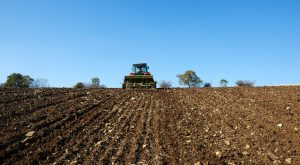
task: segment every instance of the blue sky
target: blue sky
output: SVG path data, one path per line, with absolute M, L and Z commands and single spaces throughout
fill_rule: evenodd
M 91 0 L 87 1 L 79 0 L 0 0 L 0 82 L 5 82 L 7 75 L 16 72 L 29 75 L 34 78 L 46 78 L 52 87 L 72 87 L 77 81 L 89 82 L 91 77 L 99 77 L 102 83 L 109 87 L 120 87 L 123 80 L 124 75 L 129 74 L 133 63 L 146 62 L 150 65 L 150 70 L 157 81 L 168 80 L 172 82 L 174 86 L 178 86 L 177 74 L 189 69 L 194 70 L 204 81 L 211 82 L 215 87 L 220 79 L 225 78 L 233 85 L 236 80 L 241 79 L 255 80 L 257 85 L 280 84 L 300 84 L 300 0 L 294 0 L 138 0 Z

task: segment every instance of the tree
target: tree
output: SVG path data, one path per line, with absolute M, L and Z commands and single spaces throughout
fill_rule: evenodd
M 49 87 L 48 80 L 46 79 L 40 78 L 38 78 L 34 80 L 32 84 L 32 87 L 35 88 L 44 88 Z
M 227 87 L 228 81 L 225 79 L 221 79 L 219 82 L 220 86 L 223 87 Z
M 91 87 L 94 88 L 99 88 L 100 86 L 100 79 L 97 77 L 95 77 L 91 79 L 92 82 Z
M 178 74 L 177 76 L 179 79 L 179 84 L 184 86 L 188 86 L 189 88 L 192 87 L 199 87 L 201 86 L 203 82 L 200 78 L 200 77 L 197 76 L 196 72 L 191 70 L 187 70 L 184 74 Z
M 254 81 L 248 80 L 238 80 L 237 82 L 236 80 L 236 85 L 239 86 L 245 86 L 250 87 L 254 86 Z
M 12 74 L 8 76 L 7 75 L 7 79 L 4 85 L 6 86 L 4 87 L 20 88 L 28 88 L 33 84 L 31 83 L 35 80 L 31 78 L 31 77 L 27 75 L 23 76 L 22 74 L 18 73 L 14 73 Z
M 0 83 L 0 88 L 4 88 L 4 83 Z
M 167 81 L 163 80 L 158 84 L 160 84 L 160 88 L 171 88 L 172 84 L 170 81 Z
M 73 87 L 74 88 L 84 88 L 86 86 L 81 82 L 76 83 Z

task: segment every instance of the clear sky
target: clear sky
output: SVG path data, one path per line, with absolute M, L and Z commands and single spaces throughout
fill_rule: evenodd
M 168 80 L 172 82 L 174 87 L 179 85 L 175 75 L 191 68 L 204 80 L 216 86 L 221 78 L 229 80 L 232 86 L 237 79 L 244 79 L 255 80 L 257 85 L 280 84 L 300 84 L 300 0 L 294 0 L 93 0 L 0 0 L 0 82 L 5 82 L 7 76 L 14 72 L 29 75 L 33 78 L 46 78 L 52 87 L 72 87 L 77 81 L 89 82 L 91 77 L 99 77 L 102 83 L 109 87 L 120 87 L 123 80 L 124 75 L 129 74 L 133 63 L 146 62 L 150 65 L 150 70 L 157 81 Z

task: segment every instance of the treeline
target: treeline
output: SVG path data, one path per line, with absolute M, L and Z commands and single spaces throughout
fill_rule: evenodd
M 43 78 L 38 78 L 34 79 L 32 78 L 28 75 L 23 75 L 19 73 L 12 73 L 11 75 L 7 76 L 7 79 L 5 83 L 1 83 L 0 85 L 1 87 L 12 88 L 44 88 L 49 87 L 48 80 Z
M 7 76 L 7 79 L 5 83 L 0 83 L 0 87 L 3 88 L 3 87 L 8 88 L 45 88 L 50 87 L 50 86 L 47 79 L 41 78 L 32 79 L 29 75 L 23 75 L 19 73 L 12 73 L 11 75 Z M 201 79 L 196 73 L 196 72 L 192 70 L 188 70 L 183 73 L 175 76 L 178 78 L 178 83 L 184 87 L 192 88 L 192 87 L 196 88 L 203 87 L 212 87 L 212 84 L 210 82 L 206 82 Z M 89 83 L 79 82 L 74 85 L 73 88 L 106 88 L 105 84 L 100 84 L 100 79 L 97 77 L 93 77 Z M 251 87 L 255 85 L 254 81 L 248 80 L 237 80 L 235 83 L 236 86 L 246 86 Z M 171 88 L 172 86 L 172 82 L 170 81 L 163 80 L 159 82 L 159 87 L 162 88 Z M 221 79 L 219 82 L 219 86 L 222 87 L 228 87 L 228 85 L 229 81 L 225 79 Z
M 205 82 L 197 75 L 195 71 L 191 70 L 188 70 L 181 74 L 178 74 L 177 76 L 179 84 L 183 86 L 184 87 L 192 88 L 192 87 L 196 88 L 195 87 L 199 88 L 200 87 L 212 87 L 212 84 L 209 82 Z M 248 80 L 238 80 L 235 82 L 236 86 L 244 86 L 251 87 L 255 85 L 254 81 Z M 169 81 L 163 80 L 158 84 L 160 84 L 159 87 L 162 88 L 170 88 L 172 87 L 172 83 Z M 219 86 L 222 87 L 228 87 L 228 85 L 229 81 L 225 79 L 221 79 L 219 82 Z
M 91 79 L 91 83 L 87 83 L 79 82 L 74 85 L 73 88 L 105 88 L 107 87 L 103 84 L 100 84 L 100 79 L 97 77 L 95 77 Z
M 28 75 L 24 75 L 20 73 L 13 73 L 8 76 L 7 75 L 7 79 L 5 83 L 0 83 L 0 88 L 46 88 L 50 87 L 50 86 L 47 79 L 41 78 L 37 78 L 35 79 L 31 77 Z M 100 79 L 97 77 L 95 77 L 91 79 L 91 83 L 85 83 L 79 82 L 74 85 L 73 88 L 106 88 L 106 86 L 102 84 L 100 84 Z

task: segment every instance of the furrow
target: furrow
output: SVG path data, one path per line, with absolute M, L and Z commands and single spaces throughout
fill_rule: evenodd
M 145 136 L 146 129 L 147 111 L 147 107 L 149 107 L 149 96 L 147 96 L 144 102 L 144 105 L 140 107 L 141 113 L 141 115 L 139 111 L 138 113 L 140 120 L 137 124 L 136 127 L 133 137 L 131 141 L 131 146 L 127 157 L 125 161 L 126 164 L 134 163 L 138 161 L 141 157 L 143 145 L 143 136 Z
M 107 116 L 103 116 L 103 115 L 97 117 L 93 119 L 90 120 L 94 121 L 87 127 L 85 127 L 81 133 L 75 138 L 80 139 L 80 137 L 85 137 L 81 139 L 83 140 L 77 141 L 73 141 L 64 147 L 69 148 L 71 147 L 69 156 L 68 156 L 66 160 L 66 154 L 60 158 L 55 162 L 66 163 L 66 161 L 69 161 L 73 162 L 75 161 L 81 163 L 83 163 L 85 157 L 90 154 L 97 143 L 98 141 L 98 135 L 100 138 L 103 133 L 104 128 L 106 127 L 108 122 L 116 116 L 116 117 L 120 116 L 119 119 L 123 119 L 123 113 L 121 113 L 125 110 L 121 110 L 120 107 L 124 107 L 124 104 L 129 98 L 128 94 L 127 96 L 122 96 L 122 100 L 115 104 L 111 104 L 111 110 L 106 110 L 108 111 Z M 106 119 L 104 118 L 107 117 Z
M 11 156 L 14 152 L 15 149 L 21 150 L 23 151 L 13 156 L 19 158 L 25 156 L 27 156 L 22 153 L 26 153 L 27 150 L 38 150 L 39 144 L 37 143 L 44 144 L 45 140 L 44 141 L 43 137 L 48 136 L 51 140 L 52 138 L 50 137 L 56 136 L 55 132 L 59 130 L 64 129 L 69 125 L 76 125 L 74 122 L 79 122 L 75 120 L 78 118 L 82 118 L 91 110 L 96 107 L 101 103 L 106 101 L 107 99 L 102 100 L 104 101 L 97 103 L 99 104 L 94 104 L 90 106 L 86 109 L 86 111 L 79 115 L 75 114 L 68 117 L 63 120 L 54 119 L 55 122 L 49 122 L 52 124 L 47 125 L 41 129 L 37 130 L 37 135 L 32 138 L 29 138 L 24 140 L 22 140 L 26 142 L 18 143 L 16 144 L 20 144 L 20 146 L 9 151 L 7 156 Z M 70 133 L 74 135 L 78 133 L 82 127 L 74 127 L 77 129 L 71 129 L 74 130 Z M 41 151 L 42 154 L 38 153 L 40 152 L 35 152 L 35 154 L 45 155 L 50 153 L 48 152 L 50 151 Z M 36 143 L 35 145 L 29 146 L 25 145 L 29 143 Z M 47 159 L 44 157 L 42 155 L 40 159 Z M 49 148 L 53 148 L 55 146 L 53 146 Z M 32 149 L 32 148 L 36 148 L 37 149 Z M 36 160 L 32 160 L 33 162 Z M 72 124 L 73 121 L 74 124 Z
M 49 114 L 51 114 L 51 112 L 50 110 L 45 114 L 41 116 L 45 116 L 46 118 L 42 118 L 45 119 L 36 124 L 28 122 L 26 123 L 22 123 L 22 125 L 19 124 L 21 123 L 15 123 L 18 128 L 17 130 L 4 130 L 6 131 L 10 131 L 12 136 L 6 137 L 2 137 L 4 143 L 1 143 L 0 148 L 4 148 L 13 143 L 20 140 L 24 137 L 25 132 L 28 126 L 32 127 L 31 128 L 31 129 L 38 130 L 49 127 L 54 124 L 61 121 L 66 122 L 71 120 L 77 116 L 75 115 L 70 116 L 70 115 L 64 113 L 67 112 L 68 111 L 64 111 L 63 107 L 58 108 L 54 108 L 57 107 L 61 106 L 59 105 L 55 105 L 52 110 L 52 111 L 56 111 L 61 112 L 64 114 L 54 116 L 58 118 L 53 118 L 49 120 L 46 120 L 48 113 Z M 69 104 L 64 103 L 65 105 L 64 107 L 68 107 L 74 104 L 72 99 L 72 101 L 71 101 L 66 102 Z M 29 116 L 32 118 L 34 118 L 34 116 Z M 10 123 L 13 125 L 14 125 L 14 123 Z M 22 130 L 21 132 L 18 130 Z M 63 117 L 66 116 L 68 117 Z M 14 133 L 15 131 L 15 135 Z
M 107 135 L 105 140 L 104 138 L 103 142 L 106 143 L 109 138 L 112 138 L 109 145 L 105 148 L 105 150 L 99 152 L 100 154 L 98 158 L 99 158 L 99 160 L 97 159 L 95 160 L 101 163 L 99 164 L 105 163 L 103 164 L 108 163 L 112 161 L 114 161 L 110 159 L 115 155 L 119 148 L 121 143 L 126 136 L 128 132 L 131 128 L 130 127 L 130 123 L 131 123 L 135 113 L 135 111 L 143 101 L 144 100 L 143 97 L 137 96 L 137 102 L 133 102 L 130 107 L 129 107 L 125 110 L 124 110 L 126 114 L 124 116 L 127 118 L 120 123 L 118 121 L 117 123 L 113 129 L 113 132 L 111 133 L 116 133 L 115 134 L 108 137 Z
M 148 110 L 147 108 L 148 113 L 146 127 L 146 135 L 144 135 L 144 142 L 143 146 L 144 152 L 141 157 L 141 162 L 150 163 L 148 164 L 153 164 L 153 156 L 152 158 L 153 152 L 153 141 L 154 143 L 153 134 L 153 111 L 155 102 L 154 101 L 155 98 L 152 95 L 149 101 L 150 101 L 150 104 Z
M 120 146 L 118 149 L 118 150 L 114 156 L 112 162 L 114 164 L 125 164 L 125 160 L 128 155 L 132 144 L 131 143 L 131 139 L 132 139 L 134 134 L 133 133 L 136 126 L 139 125 L 138 121 L 141 121 L 139 117 L 139 111 L 143 111 L 143 109 L 141 109 L 142 105 L 141 103 L 138 108 L 133 109 L 135 115 L 134 116 L 131 123 L 127 123 L 131 126 L 129 131 L 126 133 L 126 137 L 124 138 L 120 144 Z
M 164 92 L 161 97 L 162 103 L 159 107 L 161 110 L 161 114 L 160 127 L 161 125 L 160 133 L 160 137 L 162 137 L 162 141 L 161 139 L 160 144 L 162 147 L 163 153 L 162 158 L 163 156 L 163 160 L 162 164 L 167 164 L 165 163 L 172 164 L 179 164 L 180 156 L 179 151 L 177 151 L 181 148 L 178 148 L 176 136 L 172 135 L 173 132 L 176 132 L 176 123 L 178 122 L 175 118 L 174 108 L 170 108 L 173 103 L 174 103 L 173 100 L 168 100 L 168 96 Z
M 80 122 L 76 121 L 75 122 L 73 127 L 68 129 L 72 131 L 66 135 L 68 135 L 66 142 L 65 140 L 64 142 L 64 146 L 63 146 L 65 150 L 62 155 L 58 155 L 52 158 L 52 160 L 56 160 L 55 163 L 62 163 L 64 164 L 73 159 L 74 155 L 79 152 L 80 149 L 83 149 L 87 151 L 87 149 L 84 149 L 84 145 L 81 140 L 77 141 L 71 140 L 74 139 L 81 139 L 82 137 L 87 135 L 87 130 L 88 132 L 91 128 L 92 129 L 94 130 L 90 132 L 91 137 L 97 130 L 99 130 L 104 127 L 105 123 L 105 121 L 109 120 L 119 113 L 118 109 L 116 108 L 111 108 L 113 107 L 117 107 L 117 98 L 112 99 L 110 98 L 104 98 L 104 103 L 92 109 L 89 114 L 82 118 Z M 104 119 L 103 122 L 100 122 L 100 126 L 97 119 Z M 118 97 L 123 97 L 123 95 L 119 94 Z M 81 125 L 77 126 L 79 125 L 75 123 L 81 123 Z M 61 149 L 57 152 L 61 153 Z M 82 140 L 86 140 L 88 139 L 84 139 Z M 94 128 L 92 127 L 95 126 Z
M 126 108 L 128 106 L 133 106 L 127 101 L 130 99 L 126 98 L 128 99 L 124 99 L 125 103 L 126 104 L 115 109 L 118 112 L 116 113 L 111 113 L 109 117 L 102 120 L 101 120 L 103 128 L 95 135 L 94 136 L 98 137 L 102 137 L 102 138 L 93 140 L 93 143 L 91 147 L 91 151 L 88 152 L 86 157 L 87 158 L 90 160 L 95 162 L 98 159 L 100 150 L 99 149 L 105 145 L 106 147 L 106 143 L 104 139 L 107 137 L 103 136 L 106 134 L 104 133 L 112 133 L 112 130 L 113 132 L 115 128 L 113 127 L 116 126 L 112 124 L 118 120 L 120 120 L 122 121 L 126 119 L 124 116 L 126 113 L 126 109 L 123 108 Z M 128 95 L 129 98 L 132 98 L 130 97 L 132 96 Z

